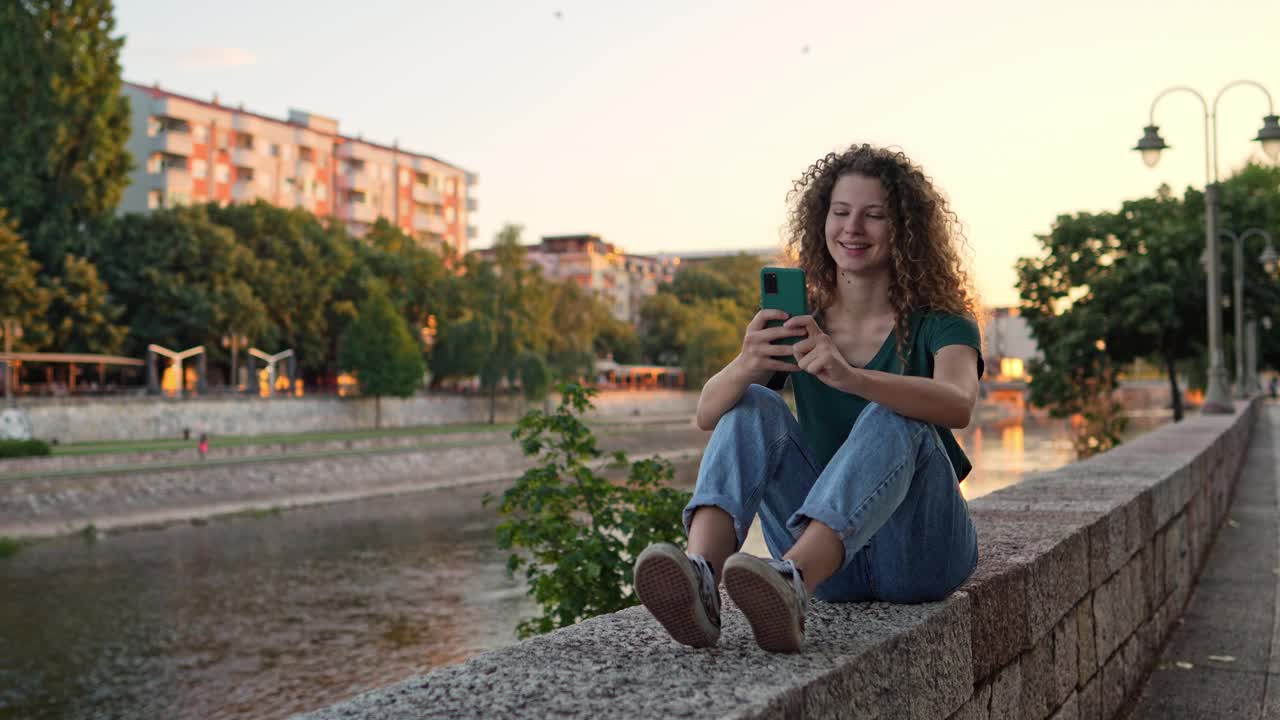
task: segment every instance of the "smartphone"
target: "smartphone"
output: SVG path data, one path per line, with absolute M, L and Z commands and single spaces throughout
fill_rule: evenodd
M 804 270 L 797 268 L 763 267 L 760 273 L 761 281 L 761 309 L 781 309 L 791 317 L 808 314 Z M 794 344 L 805 336 L 794 336 L 775 341 L 782 344 Z M 765 326 L 774 327 L 782 325 L 784 321 L 770 319 Z M 795 358 L 787 356 L 785 360 L 794 363 Z

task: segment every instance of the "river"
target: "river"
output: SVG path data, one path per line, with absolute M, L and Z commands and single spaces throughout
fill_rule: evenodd
M 373 499 L 86 538 L 70 537 L 36 543 L 0 564 L 0 717 L 34 720 L 108 718 L 280 718 L 337 702 L 354 694 L 515 642 L 514 623 L 535 613 L 519 582 L 504 575 L 505 555 L 494 546 L 495 515 L 480 504 L 485 492 L 501 492 L 499 485 Z M 971 499 L 1017 481 L 1026 473 L 1055 468 L 1074 459 L 1066 421 L 1028 419 L 1023 423 L 971 427 L 958 435 L 976 469 L 961 487 Z M 679 484 L 692 485 L 697 464 L 679 466 Z M 754 529 L 746 550 L 765 554 L 762 540 Z M 1135 434 L 1154 424 L 1149 420 L 1134 425 Z

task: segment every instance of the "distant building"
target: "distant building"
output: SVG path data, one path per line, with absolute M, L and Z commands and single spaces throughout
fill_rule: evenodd
M 784 250 L 778 246 L 762 247 L 712 251 L 702 251 L 686 253 L 662 254 L 657 257 L 678 259 L 681 265 L 696 265 L 714 259 L 743 254 L 755 257 L 760 261 L 762 266 L 769 265 L 787 265 Z
M 615 318 L 633 325 L 639 322 L 639 311 L 644 299 L 656 293 L 659 285 L 673 278 L 679 259 L 627 254 L 594 234 L 544 236 L 540 244 L 526 247 L 526 263 L 541 267 L 543 276 L 558 282 L 573 282 L 583 289 L 593 293 L 605 303 Z M 492 261 L 496 254 L 491 247 L 474 252 L 481 257 Z
M 994 307 L 987 309 L 987 318 L 982 332 L 984 343 L 984 358 L 987 378 L 1013 381 L 1026 379 L 1026 365 L 1033 359 L 1040 357 L 1040 352 L 1027 323 L 1021 316 L 1018 307 Z
M 614 318 L 638 326 L 640 310 L 646 298 L 656 294 L 660 285 L 671 282 L 679 268 L 741 253 L 758 257 L 762 266 L 783 261 L 780 248 L 769 248 L 648 255 L 628 254 L 594 234 L 543 236 L 540 245 L 526 246 L 527 264 L 541 266 L 544 277 L 557 281 L 571 281 L 594 293 L 608 305 Z M 493 248 L 474 251 L 476 255 L 492 261 L 496 256 Z
M 132 106 L 132 130 L 127 146 L 136 163 L 119 210 L 140 213 L 157 208 L 197 202 L 246 203 L 262 200 L 279 207 L 304 209 L 318 216 L 342 220 L 355 235 L 362 235 L 380 216 L 430 247 L 446 243 L 464 254 L 475 229 L 467 223 L 477 204 L 469 192 L 478 180 L 474 174 L 430 156 L 339 134 L 338 120 L 292 109 L 284 120 L 220 104 L 216 96 L 211 102 L 127 82 L 122 89 Z

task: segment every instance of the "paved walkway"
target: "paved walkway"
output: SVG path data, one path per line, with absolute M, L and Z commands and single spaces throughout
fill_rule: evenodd
M 1250 442 L 1249 453 L 1226 524 L 1221 528 L 1178 628 L 1173 632 L 1131 715 L 1131 720 L 1198 719 L 1280 720 L 1280 627 L 1277 623 L 1280 579 L 1280 405 L 1273 402 L 1263 407 Z

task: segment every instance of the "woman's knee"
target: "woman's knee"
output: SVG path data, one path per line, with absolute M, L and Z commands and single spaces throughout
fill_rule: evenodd
M 790 416 L 790 409 L 778 393 L 761 385 L 753 384 L 748 386 L 736 404 L 726 413 L 725 417 L 744 418 L 758 418 L 767 420 Z

